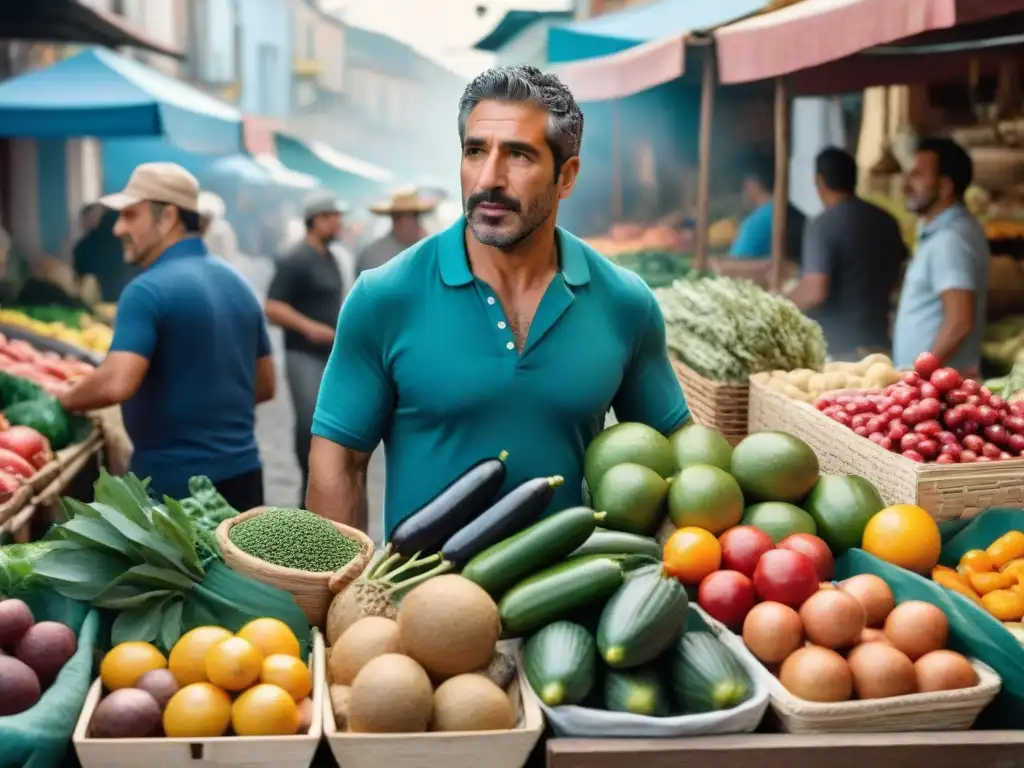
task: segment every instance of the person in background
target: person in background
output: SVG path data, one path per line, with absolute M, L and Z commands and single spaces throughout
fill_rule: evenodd
M 286 356 L 286 370 L 295 418 L 294 447 L 302 478 L 299 506 L 303 505 L 308 480 L 311 427 L 321 382 L 335 336 L 335 330 L 345 293 L 343 271 L 333 250 L 342 233 L 344 206 L 330 193 L 316 193 L 309 198 L 304 211 L 306 237 L 291 253 L 278 262 L 277 270 L 270 286 L 265 307 L 266 315 L 271 323 L 284 329 Z
M 742 197 L 750 212 L 741 223 L 736 237 L 730 248 L 727 258 L 714 260 L 713 267 L 719 273 L 735 277 L 744 277 L 760 282 L 766 280 L 770 269 L 772 252 L 774 205 L 773 201 L 775 178 L 772 158 L 756 157 L 749 162 L 743 178 Z M 785 257 L 796 262 L 801 256 L 802 242 L 805 216 L 791 204 L 787 206 L 787 237 Z
M 357 276 L 367 270 L 376 268 L 385 264 L 404 250 L 426 237 L 427 233 L 421 222 L 421 217 L 436 208 L 436 201 L 423 199 L 416 188 L 409 188 L 392 193 L 390 200 L 370 207 L 374 214 L 391 217 L 391 230 L 383 237 L 369 244 L 358 256 L 356 271 Z
M 981 361 L 981 342 L 986 318 L 990 253 L 983 227 L 964 206 L 964 196 L 973 179 L 973 163 L 968 153 L 956 142 L 947 138 L 926 138 L 919 143 L 913 165 L 905 176 L 904 189 L 908 209 L 919 217 L 917 249 L 907 268 L 895 320 L 892 357 L 898 367 L 909 367 L 921 353 L 931 352 L 945 365 L 955 368 L 965 375 L 978 375 Z
M 124 244 L 114 231 L 119 214 L 115 211 L 100 207 L 102 214 L 96 224 L 81 237 L 74 247 L 72 265 L 80 283 L 88 276 L 92 276 L 98 285 L 101 298 L 105 302 L 116 303 L 128 283 L 141 272 L 138 266 L 127 260 Z
M 890 350 L 889 321 L 891 298 L 899 285 L 900 271 L 908 255 L 898 223 L 891 215 L 855 195 L 858 173 L 855 159 L 845 150 L 830 146 L 820 152 L 815 161 L 815 185 L 825 210 L 807 224 L 803 240 L 802 277 L 787 295 L 798 307 L 821 324 L 827 340 L 830 358 L 855 362 L 872 352 Z
M 125 429 L 135 447 L 130 469 L 141 478 L 149 477 L 154 497 L 186 498 L 189 477 L 206 474 L 233 507 L 242 511 L 263 505 L 262 467 L 255 436 L 255 406 L 274 397 L 275 374 L 267 328 L 258 298 L 237 271 L 210 253 L 199 234 L 199 184 L 189 172 L 174 163 L 150 163 L 137 166 L 123 192 L 104 197 L 100 203 L 118 213 L 114 233 L 124 244 L 125 259 L 143 271 L 123 290 L 116 315 L 112 347 L 100 366 L 59 398 L 67 411 L 87 412 L 122 404 Z
M 238 241 L 233 228 L 226 219 L 226 207 L 223 199 L 214 193 L 207 191 L 201 191 L 199 198 L 199 209 L 201 224 L 201 234 L 211 253 L 224 259 L 229 263 L 237 266 L 239 254 L 238 249 Z
M 662 433 L 672 433 L 688 419 L 688 408 L 667 355 L 665 323 L 653 293 L 638 276 L 614 264 L 555 223 L 560 203 L 572 193 L 579 171 L 584 116 L 571 93 L 558 78 L 530 66 L 508 66 L 485 71 L 468 84 L 458 106 L 458 128 L 462 149 L 460 169 L 464 216 L 444 232 L 421 241 L 381 267 L 363 272 L 345 303 L 314 415 L 307 509 L 366 531 L 368 522 L 366 482 L 370 456 L 381 441 L 386 445 L 384 536 L 473 464 L 508 450 L 505 491 L 530 478 L 564 475 L 550 507 L 551 511 L 581 505 L 584 449 L 603 428 L 610 407 L 621 422 L 639 421 Z

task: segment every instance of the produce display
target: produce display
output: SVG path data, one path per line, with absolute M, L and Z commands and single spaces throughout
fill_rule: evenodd
M 826 362 L 820 372 L 809 369 L 763 372 L 752 375 L 751 380 L 788 397 L 806 402 L 812 402 L 825 393 L 848 389 L 881 389 L 902 380 L 903 372 L 896 369 L 889 357 L 883 354 L 872 354 L 857 362 Z
M 0 324 L 24 329 L 42 337 L 58 340 L 95 353 L 106 354 L 112 342 L 113 332 L 109 326 L 92 318 L 88 313 L 60 306 L 41 306 L 43 307 L 7 308 L 0 309 Z
M 288 626 L 273 618 L 258 618 L 235 632 L 214 625 L 197 627 L 177 639 L 167 656 L 149 642 L 121 642 L 106 653 L 100 665 L 100 677 L 105 694 L 93 713 L 89 726 L 90 738 L 211 738 L 225 736 L 289 736 L 307 732 L 313 717 L 312 674 L 300 654 L 300 644 Z
M 333 643 L 329 658 L 329 691 L 337 728 L 352 733 L 399 733 L 493 731 L 514 729 L 519 715 L 506 689 L 513 677 L 510 659 L 497 652 L 500 628 L 497 604 L 482 588 L 459 575 L 442 575 L 418 585 L 404 597 L 394 619 L 371 615 L 353 622 Z
M 29 606 L 21 599 L 0 599 L 0 717 L 19 714 L 34 706 L 48 687 L 54 683 L 61 669 L 77 651 L 77 636 L 68 626 L 56 621 L 36 621 Z
M 0 499 L 8 497 L 18 490 L 40 470 L 55 459 L 48 438 L 30 426 L 11 426 L 0 420 Z
M 668 287 L 654 291 L 665 318 L 668 348 L 671 354 L 705 377 L 716 381 L 746 383 L 751 374 L 775 370 L 820 369 L 826 361 L 826 342 L 820 325 L 808 318 L 789 300 L 768 292 L 749 281 L 713 276 L 677 281 Z
M 946 588 L 961 594 L 979 604 L 994 617 L 1003 622 L 1011 629 L 1018 629 L 1024 616 L 1024 531 L 1010 531 L 998 538 L 984 549 L 970 550 L 963 555 L 955 569 L 937 565 L 931 571 L 931 579 Z
M 36 383 L 29 378 L 9 371 L 0 370 L 0 407 L 3 411 L 3 419 L 0 426 L 9 425 L 29 427 L 45 436 L 53 450 L 60 450 L 75 442 L 85 439 L 91 433 L 92 423 L 84 417 L 66 412 L 47 386 Z M 57 390 L 67 384 L 57 384 Z
M 229 537 L 232 543 L 247 554 L 269 563 L 298 570 L 321 573 L 335 571 L 346 565 L 362 552 L 361 544 L 349 538 L 327 520 L 307 510 L 284 508 L 272 508 L 230 527 Z
M 66 388 L 70 380 L 90 373 L 94 370 L 94 366 L 71 357 L 62 357 L 54 352 L 41 352 L 26 341 L 22 340 L 8 339 L 0 333 L 0 371 L 12 377 L 18 377 L 32 382 L 49 394 L 54 395 L 58 394 Z
M 611 261 L 637 274 L 652 288 L 660 288 L 670 285 L 674 280 L 687 277 L 691 273 L 692 255 L 685 253 L 643 249 L 645 250 L 619 253 L 607 256 Z
M 1014 363 L 1007 377 L 989 380 L 984 383 L 994 394 L 1003 397 L 1007 402 L 1012 403 L 1024 401 L 1024 355 Z
M 977 674 L 967 658 L 946 648 L 950 626 L 944 613 L 932 604 L 920 601 L 907 601 L 896 605 L 890 586 L 877 576 L 864 574 L 836 584 L 824 583 L 796 606 L 773 601 L 762 602 L 750 611 L 743 623 L 743 639 L 749 650 L 775 673 L 782 685 L 793 695 L 806 701 L 825 703 L 884 698 L 974 687 L 978 682 Z
M 586 242 L 605 257 L 616 257 L 620 255 L 644 252 L 657 252 L 678 255 L 689 252 L 693 249 L 692 231 L 661 225 L 646 227 L 642 225 L 627 223 L 621 223 L 613 226 L 605 236 L 589 238 Z
M 826 415 L 886 449 L 913 461 L 946 464 L 1010 460 L 1024 455 L 1024 402 L 1009 403 L 973 379 L 963 379 L 955 369 L 940 367 L 939 360 L 929 353 L 923 353 L 915 363 L 914 370 L 906 373 L 901 381 L 881 389 L 850 393 L 824 395 L 815 401 L 815 406 Z

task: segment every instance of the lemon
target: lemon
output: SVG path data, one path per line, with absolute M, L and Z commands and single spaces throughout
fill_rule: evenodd
M 133 687 L 140 677 L 147 672 L 157 669 L 162 669 L 168 666 L 167 660 L 155 646 L 144 642 L 124 642 L 111 649 L 103 658 L 100 668 L 100 676 L 104 686 L 110 691 Z
M 231 725 L 232 705 L 230 697 L 226 692 L 209 683 L 193 683 L 182 688 L 171 697 L 164 711 L 163 724 L 165 735 L 170 738 L 207 738 L 223 736 Z
M 255 736 L 294 735 L 298 730 L 300 722 L 300 715 L 298 706 L 288 692 L 276 685 L 259 684 L 242 693 L 232 705 L 231 721 L 234 732 L 239 736 Z
M 274 618 L 260 618 L 247 623 L 236 635 L 247 640 L 255 646 L 261 653 L 264 658 L 276 654 L 287 654 L 300 658 L 300 645 L 291 629 L 283 622 Z
M 188 632 L 179 639 L 169 654 L 168 666 L 180 687 L 199 682 L 207 682 L 206 665 L 206 655 L 213 646 L 231 637 L 231 632 L 219 626 L 201 626 Z
M 235 636 L 227 639 L 211 647 L 206 655 L 205 663 L 206 675 L 210 682 L 228 691 L 237 692 L 247 689 L 259 679 L 263 662 L 263 656 L 253 644 L 243 638 Z

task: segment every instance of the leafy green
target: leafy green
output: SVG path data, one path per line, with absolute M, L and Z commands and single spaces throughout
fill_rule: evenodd
M 11 544 L 0 547 L 0 595 L 12 596 L 20 594 L 30 589 L 38 580 L 35 571 L 35 565 L 42 556 L 57 546 L 57 542 L 47 541 L 24 544 Z

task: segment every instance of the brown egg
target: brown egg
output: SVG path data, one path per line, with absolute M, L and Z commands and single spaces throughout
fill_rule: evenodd
M 878 699 L 910 694 L 916 691 L 917 679 L 914 665 L 906 655 L 892 646 L 882 643 L 868 643 L 857 646 L 850 652 L 847 659 L 853 679 L 853 687 L 859 699 Z
M 864 606 L 866 626 L 875 628 L 882 626 L 894 605 L 894 597 L 891 590 L 884 580 L 877 576 L 870 574 L 862 574 L 850 578 L 840 583 L 839 588 L 857 599 Z
M 780 663 L 803 644 L 803 627 L 800 617 L 795 610 L 783 604 L 769 601 L 756 605 L 747 615 L 743 624 L 743 639 L 748 648 L 758 659 L 767 664 Z
M 850 699 L 853 689 L 853 680 L 850 668 L 845 659 L 834 651 L 816 646 L 806 646 L 791 654 L 782 665 L 779 674 L 780 683 L 793 695 L 808 701 L 821 702 L 841 702 Z
M 921 601 L 907 601 L 896 607 L 889 615 L 885 623 L 885 633 L 892 645 L 908 656 L 911 661 L 915 661 L 929 652 L 945 648 L 948 638 L 949 626 L 947 618 L 941 609 L 929 603 Z
M 958 653 L 948 650 L 936 650 L 926 654 L 915 662 L 919 692 L 930 692 L 961 689 L 973 687 L 978 684 L 978 676 L 968 659 Z
M 799 611 L 799 616 L 803 623 L 806 636 L 813 643 L 829 649 L 841 649 L 850 647 L 856 644 L 865 626 L 865 612 L 859 601 L 852 596 L 839 590 L 822 590 L 813 595 L 804 602 Z

